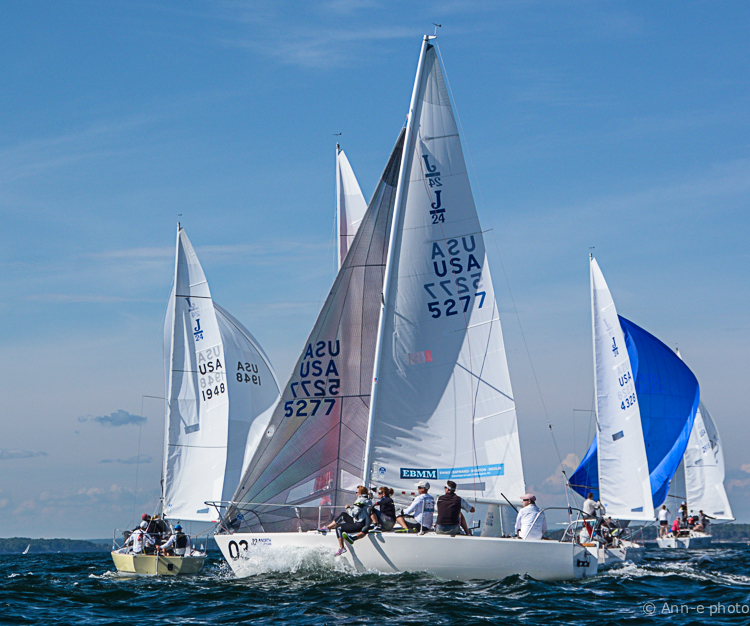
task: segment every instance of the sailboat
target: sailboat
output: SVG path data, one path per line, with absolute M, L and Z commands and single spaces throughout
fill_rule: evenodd
M 30 548 L 30 544 L 29 543 L 22 553 L 24 555 L 28 554 Z
M 166 393 L 165 441 L 163 475 L 159 514 L 166 522 L 179 521 L 214 522 L 217 514 L 205 502 L 226 500 L 230 497 L 265 431 L 279 393 L 275 374 L 267 357 L 257 342 L 239 321 L 213 301 L 202 267 L 184 229 L 178 223 L 174 285 L 169 299 L 164 330 L 164 357 Z M 198 572 L 203 565 L 205 554 L 194 551 L 191 556 L 175 557 L 128 553 L 126 549 L 112 551 L 112 557 L 118 570 L 125 573 L 171 575 Z
M 684 474 L 685 496 L 689 514 L 697 516 L 700 511 L 714 519 L 724 521 L 734 520 L 724 485 L 725 472 L 722 443 L 715 422 L 701 401 L 698 407 L 686 450 L 682 460 L 682 466 Z M 657 543 L 660 548 L 704 548 L 712 544 L 712 538 L 710 532 L 690 530 L 675 536 L 657 538 Z M 676 354 L 682 358 L 678 349 Z
M 628 367 L 619 365 L 613 370 L 596 366 L 596 383 L 598 431 L 588 451 L 569 481 L 569 486 L 584 498 L 590 492 L 605 505 L 606 515 L 620 520 L 644 522 L 654 520 L 654 508 L 661 506 L 667 496 L 669 485 L 684 453 L 698 404 L 699 388 L 694 375 L 670 349 L 655 337 L 632 322 L 617 314 L 613 301 L 597 263 L 591 257 L 592 294 L 602 293 L 602 308 L 607 311 L 606 333 L 599 337 L 595 331 L 595 342 L 600 342 L 597 351 L 609 351 L 628 361 Z M 633 547 L 622 552 L 608 548 L 604 555 L 605 562 L 625 558 L 632 560 L 638 551 Z M 603 406 L 601 400 L 600 376 L 609 376 L 611 403 Z M 602 426 L 613 418 L 613 432 L 607 435 Z M 630 440 L 628 445 L 620 445 L 627 435 Z M 632 480 L 637 467 L 638 480 Z
M 516 500 L 525 490 L 515 409 L 495 295 L 457 129 L 432 36 L 424 36 L 406 127 L 401 131 L 370 204 L 257 451 L 214 538 L 237 576 L 254 572 L 252 563 L 295 550 L 323 551 L 332 561 L 337 539 L 318 530 L 352 502 L 357 485 L 385 484 L 403 495 L 413 491 L 416 480 L 456 481 L 459 493 L 476 502 L 498 504 L 506 493 Z M 573 543 L 525 539 L 384 533 L 367 535 L 338 559 L 354 570 L 387 572 L 424 571 L 445 579 L 498 579 L 523 573 L 542 580 L 574 579 L 596 573 L 597 565 L 585 549 Z
M 575 490 L 585 497 L 588 491 L 594 492 L 595 498 L 605 506 L 606 514 L 618 520 L 649 521 L 653 518 L 653 511 L 648 464 L 632 365 L 613 299 L 596 259 L 590 255 L 590 272 L 597 430 L 595 439 L 597 485 L 587 475 L 583 480 L 583 490 L 576 483 L 581 482 L 580 469 L 570 478 Z M 592 537 L 584 543 L 603 565 L 623 560 L 640 560 L 643 548 L 631 541 L 615 540 L 612 545 L 602 545 Z
M 343 150 L 337 142 L 336 147 L 336 185 L 338 234 L 339 238 L 338 255 L 338 267 L 340 268 L 353 241 L 357 231 L 367 209 L 367 205 L 358 182 L 351 166 Z

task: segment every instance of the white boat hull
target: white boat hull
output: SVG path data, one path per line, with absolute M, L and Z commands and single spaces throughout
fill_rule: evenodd
M 147 576 L 172 576 L 199 573 L 206 559 L 206 554 L 186 557 L 174 556 L 161 556 L 141 554 L 136 555 L 113 551 L 111 555 L 116 568 L 120 574 Z
M 661 537 L 657 538 L 657 543 L 660 549 L 698 549 L 710 547 L 712 543 L 712 536 L 702 533 L 691 532 L 688 536 L 674 537 Z
M 592 576 L 597 573 L 598 563 L 585 549 L 575 544 L 541 540 L 524 540 L 504 538 L 427 535 L 392 533 L 372 533 L 352 545 L 347 545 L 347 552 L 338 558 L 333 556 L 338 547 L 337 537 L 332 533 L 307 532 L 303 533 L 239 533 L 231 535 L 215 535 L 215 540 L 236 576 L 241 577 L 267 571 L 268 564 L 273 562 L 284 563 L 283 555 L 302 550 L 315 552 L 335 564 L 343 565 L 358 572 L 375 571 L 386 573 L 409 572 L 426 572 L 443 579 L 462 580 L 481 579 L 500 580 L 513 575 L 528 575 L 538 580 L 569 580 Z
M 640 563 L 643 559 L 645 552 L 645 547 L 629 541 L 624 541 L 619 547 L 604 547 L 594 544 L 590 544 L 586 546 L 591 555 L 596 557 L 600 568 L 614 565 L 625 562 Z

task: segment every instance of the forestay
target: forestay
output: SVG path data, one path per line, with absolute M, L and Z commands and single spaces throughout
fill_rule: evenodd
M 264 431 L 272 407 L 278 398 L 278 385 L 268 359 L 249 333 L 239 322 L 213 302 L 204 273 L 184 229 L 178 228 L 174 286 L 169 301 L 164 330 L 164 349 L 167 411 L 165 423 L 164 486 L 164 508 L 166 517 L 183 520 L 210 521 L 215 517 L 204 501 L 228 499 L 235 489 L 243 468 L 248 446 L 259 438 L 257 431 Z
M 654 518 L 648 465 L 633 372 L 624 337 L 612 297 L 596 260 L 591 257 L 591 289 L 597 418 L 599 498 L 606 508 L 606 514 L 622 520 L 650 520 Z
M 700 403 L 684 457 L 685 480 L 687 501 L 691 512 L 697 514 L 701 509 L 708 515 L 717 519 L 726 520 L 734 519 L 723 483 L 725 476 L 723 450 L 717 427 L 704 405 Z
M 238 503 L 287 504 L 335 506 L 352 501 L 352 492 L 360 482 L 369 409 L 376 336 L 392 212 L 404 135 L 402 130 L 360 227 L 310 335 L 255 455 L 233 499 Z M 227 517 L 230 523 L 242 522 L 243 517 L 254 528 L 257 522 L 265 531 L 296 529 L 293 508 L 247 505 L 229 511 Z
M 502 501 L 501 491 L 516 499 L 525 489 L 513 397 L 498 312 L 482 234 L 466 170 L 459 135 L 435 48 L 425 40 L 411 104 L 391 242 L 371 422 L 371 464 L 364 469 L 371 481 L 412 491 L 416 479 L 453 480 L 469 495 L 483 501 Z
M 359 227 L 367 209 L 367 204 L 350 164 L 343 150 L 337 143 L 336 174 L 337 214 L 339 237 L 338 260 L 338 267 L 340 268 Z

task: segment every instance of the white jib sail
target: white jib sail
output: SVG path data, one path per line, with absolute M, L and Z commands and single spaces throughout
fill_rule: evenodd
M 434 481 L 454 480 L 465 497 L 487 502 L 502 501 L 501 492 L 516 500 L 525 489 L 514 403 L 497 306 L 480 226 L 466 170 L 457 128 L 435 48 L 425 39 L 412 97 L 391 238 L 371 412 L 370 455 L 366 455 L 365 470 L 372 482 L 412 491 L 415 481 L 423 478 Z
M 618 519 L 629 520 L 653 520 L 653 508 L 648 465 L 633 373 L 623 334 L 612 297 L 596 260 L 591 257 L 591 290 L 596 396 L 597 405 L 599 489 L 601 502 L 606 506 L 606 514 Z
M 690 512 L 696 514 L 701 510 L 706 514 L 717 519 L 726 520 L 734 519 L 724 486 L 725 471 L 722 446 L 718 431 L 714 422 L 704 405 L 700 403 L 698 408 L 686 451 L 683 458 L 685 474 L 686 496 Z
M 266 429 L 279 396 L 279 385 L 269 359 L 256 340 L 242 324 L 215 302 L 214 307 L 224 350 L 229 404 L 227 449 L 222 494 L 222 500 L 230 500 Z
M 340 268 L 367 209 L 367 205 L 355 175 L 344 152 L 337 143 L 336 172 L 337 214 L 339 238 L 338 264 Z
M 205 276 L 192 246 L 184 230 L 179 228 L 177 240 L 175 279 L 165 322 L 164 345 L 167 409 L 165 429 L 164 488 L 165 515 L 172 519 L 210 521 L 217 515 L 204 502 L 230 499 L 242 472 L 250 436 L 266 425 L 254 423 L 256 419 L 268 421 L 268 413 L 278 397 L 278 386 L 267 359 L 245 329 L 225 311 L 213 303 Z

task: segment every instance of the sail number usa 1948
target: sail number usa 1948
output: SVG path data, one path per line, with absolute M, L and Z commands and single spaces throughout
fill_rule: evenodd
M 204 349 L 196 352 L 198 371 L 198 379 L 202 401 L 207 402 L 218 398 L 225 394 L 227 389 L 226 384 L 223 350 L 222 345 L 217 345 L 210 348 Z

